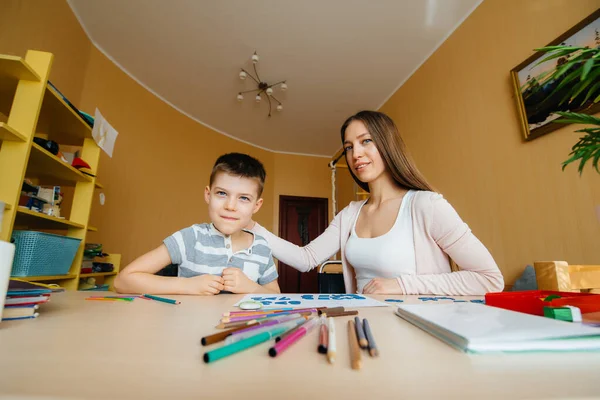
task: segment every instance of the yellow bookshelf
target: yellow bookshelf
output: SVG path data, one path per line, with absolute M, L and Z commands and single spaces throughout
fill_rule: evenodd
M 18 225 L 23 225 L 37 229 L 49 229 L 56 230 L 72 228 L 83 229 L 85 226 L 81 224 L 73 222 L 67 219 L 47 215 L 39 212 L 33 211 L 27 208 L 19 206 L 16 218 L 18 222 Z
M 82 173 L 70 165 L 64 162 L 56 156 L 52 154 L 35 143 L 32 143 L 32 147 L 29 161 L 26 172 L 26 176 L 36 176 L 42 181 L 49 180 L 53 185 L 68 186 L 72 186 L 77 182 L 91 182 L 93 178 Z
M 2 73 L 3 81 L 13 81 L 15 87 L 19 80 L 34 81 L 38 82 L 41 80 L 40 75 L 34 71 L 24 59 L 18 56 L 6 55 L 0 55 L 0 70 Z
M 34 136 L 40 135 L 56 142 L 61 146 L 65 145 L 81 147 L 81 158 L 87 161 L 95 175 L 99 165 L 100 149 L 92 139 L 92 129 L 47 81 L 53 61 L 52 53 L 30 50 L 24 58 L 0 54 L 0 112 L 8 117 L 6 122 L 0 122 L 0 200 L 6 203 L 0 231 L 0 240 L 9 241 L 14 228 L 58 232 L 70 237 L 81 239 L 81 243 L 68 273 L 64 275 L 52 275 L 20 278 L 30 281 L 55 282 L 68 289 L 74 290 L 78 287 L 80 278 L 93 276 L 102 278 L 111 285 L 120 267 L 120 255 L 112 254 L 103 261 L 115 264 L 115 272 L 98 275 L 80 274 L 87 231 L 98 231 L 88 225 L 95 188 L 104 188 L 95 178 L 82 173 L 34 142 Z M 71 211 L 65 218 L 54 217 L 18 206 L 22 183 L 25 178 L 29 178 L 43 185 L 74 187 Z
M 121 260 L 121 254 L 110 254 L 103 258 L 95 258 L 95 261 L 103 262 L 108 263 L 112 263 L 114 268 L 113 272 L 97 272 L 81 274 L 80 273 L 79 278 L 87 278 L 91 277 L 96 279 L 96 284 L 108 284 L 110 290 L 114 290 L 114 281 L 117 275 L 120 270 Z
M 6 124 L 4 123 L 0 123 L 0 141 L 20 141 L 25 142 L 26 138 L 18 132 Z

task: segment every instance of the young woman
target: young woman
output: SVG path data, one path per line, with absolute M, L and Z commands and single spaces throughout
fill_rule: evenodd
M 341 249 L 344 281 L 347 293 L 391 294 L 481 295 L 489 292 L 502 291 L 504 287 L 503 277 L 489 251 L 472 233 L 453 208 L 440 194 L 435 193 L 407 153 L 405 145 L 393 121 L 382 112 L 362 111 L 344 121 L 340 131 L 350 173 L 359 186 L 371 194 L 366 201 L 352 202 L 337 215 L 325 232 L 305 247 L 299 247 L 276 236 L 257 223 L 252 229 L 267 239 L 276 258 L 304 273 L 319 265 Z M 460 271 L 452 272 L 450 258 L 459 266 Z

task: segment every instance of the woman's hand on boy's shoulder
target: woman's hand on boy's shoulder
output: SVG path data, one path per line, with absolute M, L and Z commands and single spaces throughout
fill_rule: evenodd
M 214 295 L 220 293 L 220 291 L 224 290 L 224 282 L 223 277 L 217 275 L 205 274 L 203 275 L 197 276 L 189 278 L 185 278 L 185 282 L 187 287 L 187 293 L 194 295 Z
M 223 270 L 222 275 L 224 282 L 224 290 L 229 291 L 233 293 L 251 293 L 256 291 L 260 285 L 253 281 L 248 278 L 248 277 L 241 269 L 237 268 L 230 267 Z

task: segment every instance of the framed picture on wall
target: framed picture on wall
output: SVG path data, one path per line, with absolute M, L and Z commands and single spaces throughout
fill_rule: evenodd
M 553 122 L 558 116 L 553 113 L 559 111 L 568 111 L 591 114 L 600 113 L 600 103 L 591 104 L 590 100 L 582 104 L 576 102 L 562 102 L 564 96 L 562 90 L 555 90 L 560 84 L 561 78 L 572 72 L 569 70 L 556 79 L 548 80 L 540 78 L 557 69 L 565 60 L 563 56 L 540 63 L 549 54 L 537 52 L 510 71 L 514 87 L 522 127 L 525 140 L 530 140 L 553 131 L 565 125 Z M 551 42 L 546 46 L 554 46 L 558 45 L 595 48 L 600 46 L 600 8 L 592 14 Z M 534 93 L 531 89 L 535 84 L 539 88 Z M 592 99 L 600 94 L 600 87 L 598 87 L 598 93 L 591 96 Z M 539 90 L 540 83 L 543 90 Z

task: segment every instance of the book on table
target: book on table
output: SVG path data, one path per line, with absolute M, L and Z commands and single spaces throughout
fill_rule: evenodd
M 454 347 L 469 353 L 507 352 L 544 351 L 581 351 L 600 350 L 600 328 L 576 323 L 557 320 L 474 303 L 452 303 L 450 304 L 425 304 L 399 305 L 396 311 L 397 315 Z

